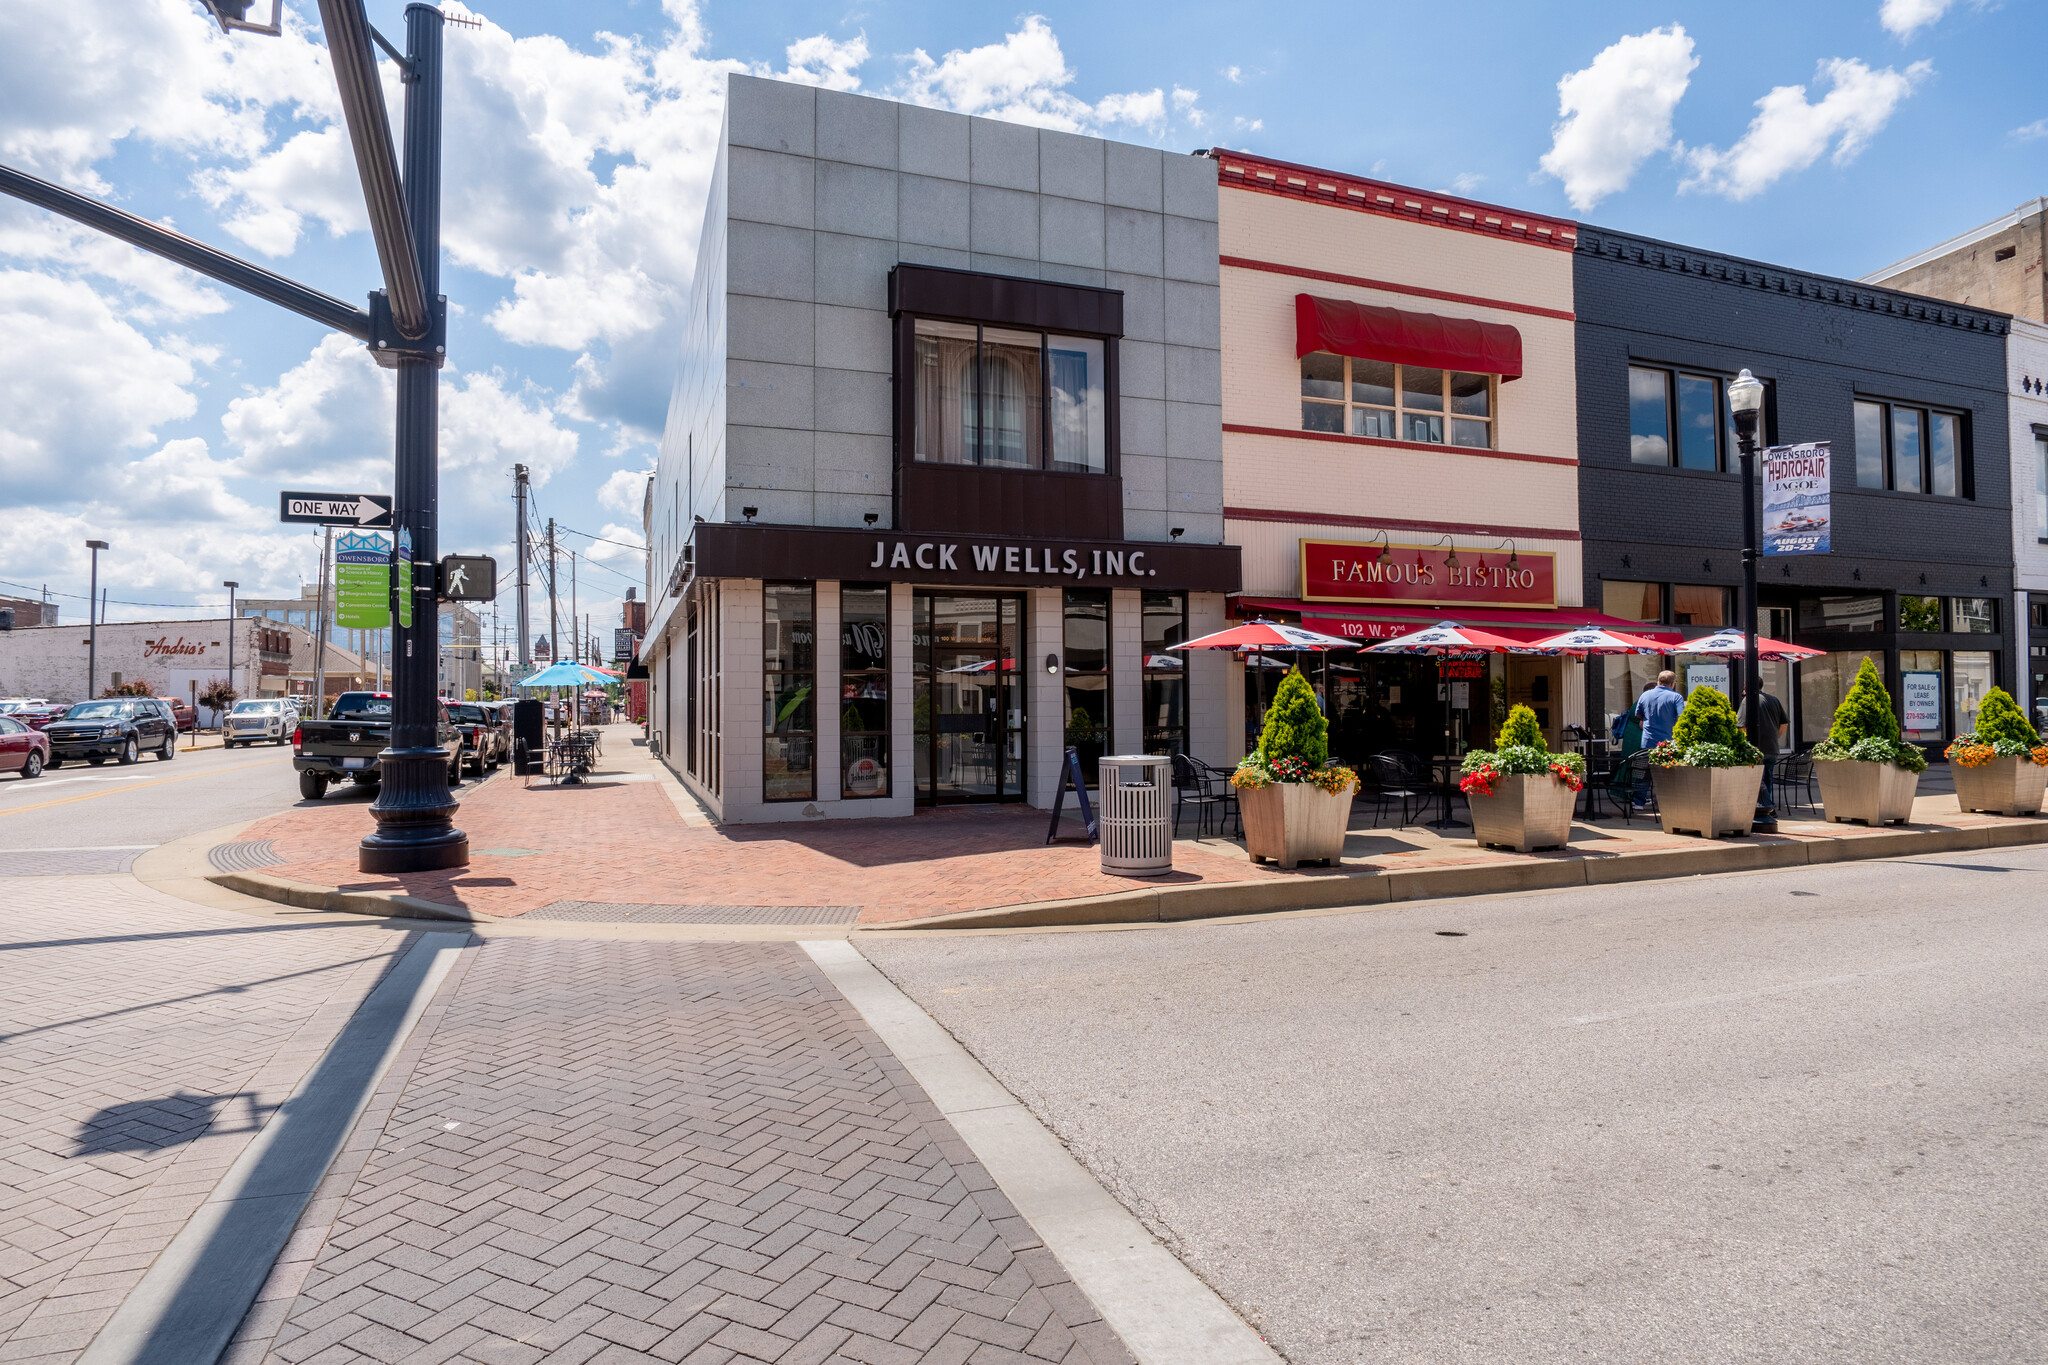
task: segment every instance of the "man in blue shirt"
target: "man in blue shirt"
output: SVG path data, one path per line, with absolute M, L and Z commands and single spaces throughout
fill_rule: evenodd
M 1684 700 L 1673 686 L 1677 678 L 1672 671 L 1667 670 L 1659 673 L 1656 684 L 1643 692 L 1632 713 L 1641 728 L 1643 750 L 1651 750 L 1658 744 L 1672 739 L 1676 722 L 1684 706 Z M 1634 801 L 1638 807 L 1648 807 L 1651 786 L 1646 768 L 1643 777 L 1637 784 Z

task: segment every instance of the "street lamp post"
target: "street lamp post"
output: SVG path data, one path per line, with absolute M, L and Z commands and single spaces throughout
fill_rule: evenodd
M 99 551 L 110 548 L 110 543 L 100 540 L 89 540 L 85 543 L 91 554 L 91 564 L 88 609 L 89 626 L 88 683 L 86 697 L 89 701 L 96 694 L 96 641 L 98 608 L 97 559 Z
M 227 636 L 227 681 L 229 688 L 239 696 L 239 690 L 236 686 L 234 653 L 236 620 L 236 592 L 239 585 L 237 581 L 224 580 L 222 585 L 230 591 Z M 223 736 L 228 732 L 224 715 L 219 717 Z
M 1759 544 L 1756 481 L 1757 434 L 1765 397 L 1765 386 L 1745 368 L 1728 387 L 1728 400 L 1738 439 L 1743 512 L 1743 621 L 1747 638 L 1743 667 L 1742 695 L 1748 738 L 1761 749 L 1760 737 L 1767 722 L 1760 699 L 1758 567 Z M 1761 785 L 1752 822 L 1753 832 L 1777 833 L 1778 823 L 1769 782 Z

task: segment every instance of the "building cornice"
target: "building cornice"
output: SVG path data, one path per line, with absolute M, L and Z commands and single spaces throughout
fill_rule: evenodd
M 2048 198 L 2038 197 L 2019 206 L 2005 215 L 1941 242 L 1861 278 L 1862 283 L 1879 284 L 1899 274 L 1956 252 L 2048 211 Z
M 1217 162 L 1219 187 L 1241 189 L 1566 251 L 1572 250 L 1579 226 L 1571 221 L 1518 211 L 1496 205 L 1214 147 L 1205 153 Z
M 1825 276 L 1607 229 L 1581 226 L 1576 247 L 1581 255 L 1799 298 L 1856 311 L 1890 316 L 2002 337 L 2009 332 L 2011 320 L 2008 314 L 1952 303 L 1854 281 Z

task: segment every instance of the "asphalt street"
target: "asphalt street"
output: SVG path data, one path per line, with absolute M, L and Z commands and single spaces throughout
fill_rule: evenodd
M 1398 907 L 1240 924 L 863 941 L 859 947 L 1061 1136 L 1103 1182 L 1292 1361 L 2008 1361 L 2048 1359 L 2048 974 L 2048 849 L 2036 848 Z

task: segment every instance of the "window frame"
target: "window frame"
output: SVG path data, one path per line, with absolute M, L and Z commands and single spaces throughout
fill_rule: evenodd
M 1695 474 L 1728 474 L 1737 472 L 1737 438 L 1726 391 L 1734 376 L 1704 367 L 1630 359 L 1627 367 L 1631 379 L 1626 406 L 1630 411 L 1630 464 L 1635 467 L 1672 469 Z M 1657 373 L 1663 379 L 1666 457 L 1661 463 L 1636 459 L 1633 450 L 1633 372 Z M 1714 396 L 1715 463 L 1711 469 L 1691 467 L 1683 463 L 1682 380 L 1706 380 Z M 1765 431 L 1758 431 L 1759 448 L 1768 443 Z M 1767 418 L 1771 380 L 1765 380 L 1767 387 Z
M 816 800 L 818 788 L 817 717 L 817 678 L 818 674 L 817 643 L 817 584 L 811 581 L 770 580 L 763 585 L 762 623 L 764 630 L 761 657 L 762 698 L 764 703 L 762 741 L 760 752 L 762 780 L 760 797 L 765 804 Z M 810 669 L 768 668 L 766 636 L 766 596 L 769 589 L 798 588 L 808 594 L 810 605 L 809 623 L 813 637 Z M 786 739 L 799 738 L 808 740 L 811 748 L 810 783 L 807 794 L 768 795 L 767 770 L 769 742 L 779 737 Z M 769 709 L 776 694 L 775 680 L 784 678 L 808 678 L 810 694 L 810 726 L 802 730 L 778 730 Z
M 1850 429 L 1855 446 L 1852 461 L 1857 473 L 1855 491 L 1896 493 L 1904 496 L 1974 501 L 1974 489 L 1971 422 L 1969 412 L 1932 403 L 1894 399 L 1858 391 L 1853 395 Z M 1898 488 L 1896 464 L 1896 414 L 1915 414 L 1919 420 L 1919 489 Z M 1955 422 L 1954 493 L 1934 491 L 1934 420 L 1939 415 Z M 1882 445 L 1877 462 L 1885 480 L 1881 486 L 1863 480 L 1860 409 L 1867 407 L 1877 408 Z
M 1329 356 L 1343 362 L 1339 399 L 1316 398 L 1298 390 L 1296 396 L 1302 408 L 1300 430 L 1326 435 L 1337 434 L 1353 439 L 1383 441 L 1440 448 L 1453 451 L 1501 450 L 1499 400 L 1501 376 L 1434 366 L 1408 366 L 1404 363 L 1338 355 L 1333 352 L 1315 351 L 1297 357 L 1297 378 L 1299 383 L 1301 366 L 1314 356 Z M 1391 387 L 1394 397 L 1391 405 L 1358 402 L 1354 397 L 1353 365 L 1355 361 L 1389 365 L 1393 370 Z M 1441 376 L 1438 394 L 1443 406 L 1433 410 L 1408 408 L 1404 402 L 1406 369 L 1436 369 Z M 1453 405 L 1452 376 L 1458 374 L 1480 374 L 1487 382 L 1487 417 L 1460 415 Z M 1353 410 L 1392 414 L 1395 434 L 1391 437 L 1364 436 L 1354 430 Z M 1444 424 L 1445 440 L 1419 441 L 1406 436 L 1406 420 L 1411 411 L 1419 418 L 1435 418 Z M 1336 409 L 1341 413 L 1339 432 L 1323 432 L 1307 426 L 1307 408 L 1309 404 Z M 1454 441 L 1455 422 L 1484 424 L 1489 442 L 1481 447 Z
M 1156 670 L 1150 667 L 1150 660 L 1154 652 L 1150 646 L 1146 623 L 1153 614 L 1146 605 L 1146 598 L 1153 596 L 1179 598 L 1178 643 L 1185 644 L 1190 638 L 1189 593 L 1142 591 L 1139 598 L 1141 658 L 1138 683 L 1141 706 L 1148 709 L 1140 718 L 1141 748 L 1144 753 L 1188 754 L 1190 750 L 1189 696 L 1190 691 L 1185 652 L 1180 653 L 1181 667 L 1176 670 Z M 1179 723 L 1173 727 L 1155 726 L 1149 713 L 1149 686 L 1154 678 L 1170 678 L 1180 686 Z M 1178 738 L 1178 748 L 1157 749 L 1153 747 L 1155 734 Z
M 1052 327 L 1036 323 L 907 310 L 898 313 L 899 339 L 897 373 L 906 420 L 901 433 L 902 463 L 915 466 L 1068 475 L 1093 478 L 1120 477 L 1119 422 L 1120 399 L 1119 336 L 1070 327 Z M 918 322 L 945 323 L 975 328 L 975 388 L 972 457 L 957 463 L 924 457 L 917 446 L 921 397 L 918 390 Z M 991 424 L 982 378 L 988 329 L 1014 332 L 1033 332 L 1039 336 L 1038 448 L 1033 463 L 1011 464 L 982 459 L 982 444 Z M 1103 350 L 1102 378 L 1104 463 L 1100 470 L 1058 464 L 1053 446 L 1051 341 L 1057 337 L 1098 342 Z
M 1060 707 L 1062 749 L 1082 747 L 1068 738 L 1072 723 L 1069 690 L 1075 678 L 1102 678 L 1103 720 L 1099 727 L 1101 756 L 1113 752 L 1116 742 L 1115 598 L 1109 588 L 1065 588 L 1061 590 Z M 1100 605 L 1103 630 L 1102 661 L 1100 669 L 1079 670 L 1072 664 L 1072 623 L 1077 617 L 1072 608 L 1083 602 Z M 1092 789 L 1098 785 L 1099 772 L 1091 766 L 1084 752 L 1081 764 L 1085 785 Z
M 884 800 L 894 795 L 893 739 L 894 683 L 893 593 L 888 583 L 842 582 L 840 586 L 840 656 L 839 675 L 841 694 L 837 701 L 841 707 L 840 750 L 838 758 L 839 800 Z M 848 590 L 864 592 L 879 591 L 882 603 L 883 665 L 877 669 L 855 670 L 851 676 L 862 677 L 879 676 L 886 691 L 882 709 L 882 727 L 878 730 L 847 730 L 844 723 L 844 690 L 847 678 L 845 637 L 846 625 L 845 603 Z M 870 793 L 853 793 L 846 784 L 848 738 L 881 740 L 882 790 Z

